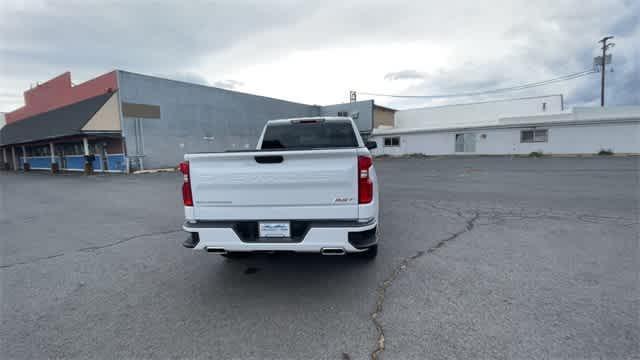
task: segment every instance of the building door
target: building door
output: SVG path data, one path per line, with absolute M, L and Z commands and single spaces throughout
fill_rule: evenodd
M 472 153 L 476 151 L 476 133 L 461 133 L 459 134 L 455 134 L 455 153 Z
M 132 152 L 128 154 L 129 162 L 130 169 L 135 170 L 144 170 L 144 166 L 143 162 L 144 154 L 143 128 L 141 118 L 127 118 L 127 121 L 130 123 L 131 135 L 133 142 L 133 147 Z
M 474 133 L 466 133 L 468 134 L 464 134 L 464 152 L 475 152 L 476 150 L 476 134 Z
M 109 170 L 108 165 L 108 160 L 106 148 L 107 145 L 105 141 L 100 148 L 100 155 L 102 162 L 102 169 L 105 171 Z
M 464 152 L 464 134 L 456 134 L 455 137 L 455 152 Z

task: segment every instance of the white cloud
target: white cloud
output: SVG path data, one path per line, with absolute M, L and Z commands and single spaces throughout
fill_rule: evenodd
M 76 83 L 115 68 L 217 85 L 308 103 L 328 103 L 346 101 L 350 89 L 383 93 L 428 94 L 475 90 L 514 85 L 548 79 L 591 67 L 592 58 L 597 52 L 597 39 L 610 33 L 616 36 L 617 47 L 613 49 L 615 73 L 609 78 L 610 103 L 639 103 L 638 67 L 640 34 L 637 15 L 640 11 L 638 1 L 616 0 L 589 2 L 574 0 L 550 1 L 498 0 L 487 3 L 457 0 L 441 1 L 326 0 L 322 2 L 231 0 L 183 2 L 156 1 L 149 4 L 119 0 L 110 2 L 74 0 L 70 2 L 9 2 L 0 10 L 0 92 L 9 95 L 0 97 L 0 112 L 20 105 L 20 93 L 31 84 L 70 70 Z M 591 103 L 597 94 L 597 79 L 583 79 L 511 95 L 519 96 L 537 93 L 564 93 L 571 104 Z M 427 105 L 432 103 L 376 98 L 379 104 L 397 106 Z
M 384 79 L 393 81 L 398 80 L 414 80 L 418 79 L 422 80 L 426 78 L 426 74 L 410 69 L 392 72 L 385 74 Z
M 213 83 L 213 86 L 227 89 L 232 90 L 237 89 L 242 87 L 244 83 L 243 82 L 231 79 L 227 79 L 225 80 L 220 80 Z

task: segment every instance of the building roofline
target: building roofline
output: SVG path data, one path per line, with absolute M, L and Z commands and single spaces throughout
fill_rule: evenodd
M 116 91 L 99 95 L 48 111 L 28 117 L 4 126 L 0 131 L 0 145 L 3 146 L 22 144 L 70 136 L 81 135 L 85 133 L 82 129 L 110 99 L 116 94 L 117 90 Z M 91 102 L 96 102 L 95 108 L 89 108 L 87 112 L 82 117 L 87 119 L 81 119 L 76 122 L 74 128 L 64 128 L 52 130 L 57 133 L 34 137 L 23 137 L 19 139 L 13 139 L 5 143 L 6 131 L 13 131 L 16 127 L 20 132 L 20 128 L 39 127 L 43 126 L 42 119 L 47 116 L 52 116 L 59 115 L 60 113 L 79 106 L 91 106 Z M 47 130 L 51 130 L 51 126 L 47 126 Z M 15 138 L 19 136 L 12 134 Z M 64 122 L 68 122 L 68 117 Z M 110 130 L 103 132 L 112 132 Z
M 64 142 L 65 139 L 85 136 L 89 137 L 96 136 L 121 136 L 121 131 L 113 131 L 80 131 L 76 133 L 71 134 L 53 135 L 41 138 L 37 138 L 19 142 L 7 144 L 0 144 L 0 147 L 5 147 L 19 146 L 29 144 L 33 144 L 53 142 Z
M 436 106 L 429 106 L 414 108 L 403 109 L 397 111 L 408 111 L 415 110 L 432 109 L 436 109 L 440 108 L 460 106 L 493 103 L 523 100 L 544 98 L 551 97 L 560 97 L 562 102 L 563 94 L 550 94 L 548 95 L 532 96 L 526 97 L 512 98 L 475 102 L 455 104 L 442 105 Z
M 168 81 L 195 86 L 218 90 L 226 92 L 238 94 L 258 97 L 271 100 L 275 100 L 289 103 L 298 105 L 302 105 L 312 107 L 320 107 L 320 105 L 314 105 L 298 102 L 256 94 L 234 90 L 227 89 L 220 87 L 190 82 L 182 80 L 178 80 L 160 76 L 141 73 L 119 69 L 117 69 L 114 71 L 150 78 Z
M 67 77 L 71 78 L 71 73 L 70 71 L 66 71 L 62 73 L 41 83 L 37 82 L 36 81 L 36 85 L 24 91 L 23 94 L 26 94 L 38 89 L 38 88 L 48 84 L 60 78 Z
M 395 112 L 399 110 L 388 107 L 375 104 L 375 101 L 374 104 L 374 108 L 379 108 L 381 109 Z
M 107 89 L 111 89 L 111 92 L 117 90 L 117 82 L 115 87 L 104 87 L 100 86 L 91 88 L 94 90 L 101 88 L 103 92 L 97 91 L 92 91 L 82 94 L 83 88 L 86 91 L 88 85 L 95 85 L 98 80 L 103 81 L 106 76 L 116 71 L 110 70 L 76 84 L 73 81 L 71 71 L 66 71 L 46 80 L 41 83 L 36 81 L 35 85 L 31 84 L 30 88 L 22 91 L 22 104 L 15 108 L 4 112 L 8 118 L 7 122 L 12 123 L 49 111 L 62 107 L 70 105 L 107 92 Z M 43 109 L 42 100 L 28 101 L 29 97 L 36 95 L 40 91 L 53 90 L 57 93 L 62 90 L 67 91 L 66 95 L 54 98 L 52 102 L 50 97 Z M 64 81 L 64 85 L 55 85 L 50 88 L 51 84 L 62 80 Z M 26 115 L 20 112 L 26 112 Z

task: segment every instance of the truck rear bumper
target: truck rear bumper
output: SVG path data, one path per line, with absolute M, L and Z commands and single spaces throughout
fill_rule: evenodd
M 283 239 L 248 238 L 246 232 L 239 230 L 238 223 L 228 222 L 201 222 L 191 223 L 186 221 L 183 225 L 183 230 L 190 233 L 190 238 L 185 241 L 184 246 L 196 250 L 210 251 L 219 253 L 230 252 L 262 252 L 277 251 L 300 252 L 320 252 L 324 249 L 342 249 L 349 254 L 363 251 L 377 243 L 377 219 L 372 219 L 366 222 L 348 221 L 309 221 L 299 237 Z

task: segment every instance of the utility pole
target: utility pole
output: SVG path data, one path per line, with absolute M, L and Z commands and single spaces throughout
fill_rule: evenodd
M 615 43 L 611 43 L 607 44 L 607 41 L 614 38 L 613 36 L 606 36 L 601 39 L 598 43 L 602 43 L 602 48 L 601 71 L 601 107 L 604 107 L 605 101 L 605 81 L 606 53 L 608 49 L 615 46 Z

